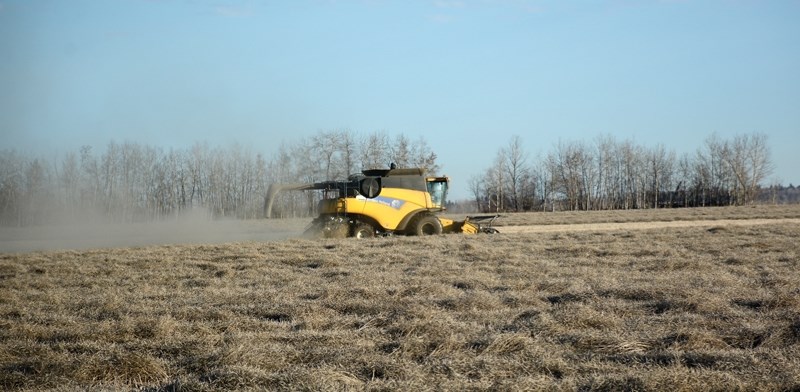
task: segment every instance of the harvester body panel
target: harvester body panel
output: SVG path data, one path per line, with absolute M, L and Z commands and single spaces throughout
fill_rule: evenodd
M 318 205 L 319 215 L 306 232 L 315 236 L 334 237 L 350 236 L 359 237 L 370 237 L 380 234 L 386 235 L 394 233 L 413 235 L 423 235 L 447 233 L 462 233 L 497 232 L 493 229 L 487 229 L 467 218 L 461 222 L 441 217 L 435 214 L 444 210 L 449 182 L 448 177 L 425 177 L 423 169 L 397 169 L 383 170 L 366 170 L 360 175 L 351 176 L 348 181 L 329 181 L 320 183 L 308 184 L 275 185 L 275 192 L 271 186 L 265 205 L 265 212 L 269 218 L 274 195 L 280 190 L 324 190 L 326 195 L 334 196 L 320 201 Z

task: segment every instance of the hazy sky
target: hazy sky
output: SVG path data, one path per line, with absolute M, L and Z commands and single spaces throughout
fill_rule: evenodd
M 604 133 L 652 147 L 661 142 L 678 153 L 695 151 L 713 131 L 728 139 L 739 133 L 767 133 L 778 180 L 800 184 L 800 1 L 714 0 L 535 1 L 531 0 L 301 0 L 269 1 L 161 0 L 0 0 L 0 149 L 55 156 L 87 144 L 102 149 L 110 141 L 131 141 L 166 147 L 187 148 L 199 140 L 223 147 L 236 142 L 271 156 L 281 142 L 291 143 L 322 130 L 349 129 L 362 134 L 382 129 L 392 136 L 403 132 L 413 140 L 423 135 L 452 181 L 455 197 L 468 197 L 467 180 L 490 166 L 497 150 L 507 144 L 512 135 L 521 135 L 532 158 L 551 150 L 559 140 L 592 140 Z

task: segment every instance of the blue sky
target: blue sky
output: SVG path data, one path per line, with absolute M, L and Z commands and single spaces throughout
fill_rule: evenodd
M 710 0 L 612 0 L 598 1 L 466 0 L 415 1 L 367 0 L 220 1 L 209 0 L 0 0 L 0 148 L 35 154 L 60 154 L 88 144 L 102 149 L 109 141 L 131 141 L 181 149 L 201 140 L 213 145 L 242 144 L 269 155 L 283 142 L 289 143 L 322 130 L 347 129 L 364 134 L 377 130 L 426 139 L 452 183 L 455 197 L 468 197 L 467 181 L 491 165 L 495 152 L 519 134 L 532 158 L 551 150 L 559 140 L 593 140 L 604 133 L 650 146 L 662 143 L 678 153 L 695 151 L 713 131 L 724 138 L 760 131 L 768 135 L 777 178 L 784 183 L 800 183 L 800 1 Z

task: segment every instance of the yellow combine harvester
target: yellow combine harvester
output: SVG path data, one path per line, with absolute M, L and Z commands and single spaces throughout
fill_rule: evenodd
M 270 186 L 265 203 L 265 215 L 271 218 L 273 202 L 276 194 L 285 190 L 322 190 L 325 196 L 319 203 L 319 215 L 306 231 L 306 235 L 313 237 L 342 238 L 350 236 L 360 238 L 394 234 L 415 235 L 432 235 L 446 233 L 498 233 L 491 225 L 497 216 L 472 216 L 460 221 L 445 218 L 436 214 L 444 211 L 449 181 L 448 177 L 426 177 L 423 169 L 380 169 L 366 170 L 343 181 L 331 181 L 309 184 L 274 184 Z M 488 222 L 484 226 L 480 222 Z

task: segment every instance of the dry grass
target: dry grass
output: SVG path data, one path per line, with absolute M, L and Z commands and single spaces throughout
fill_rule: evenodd
M 0 255 L 0 390 L 80 389 L 207 390 L 233 389 L 358 390 L 799 390 L 800 382 L 800 224 L 781 224 L 746 227 L 730 226 L 564 233 L 382 238 L 370 240 L 297 240 Z

